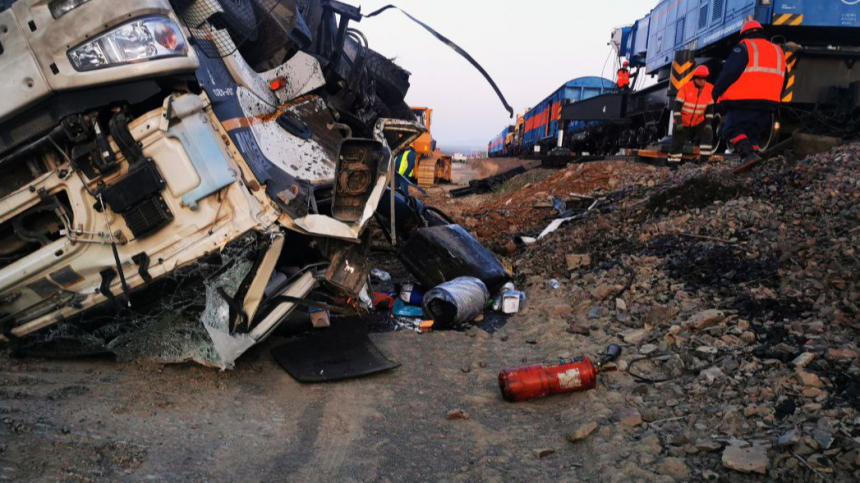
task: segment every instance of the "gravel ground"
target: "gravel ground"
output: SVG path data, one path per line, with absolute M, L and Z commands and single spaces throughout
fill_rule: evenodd
M 860 242 L 858 144 L 801 160 L 779 159 L 741 179 L 729 177 L 721 166 L 685 167 L 679 172 L 620 162 L 589 163 L 510 185 L 499 193 L 453 201 L 434 189 L 428 198 L 451 212 L 516 267 L 518 287 L 528 292 L 527 306 L 498 332 L 379 333 L 371 338 L 402 367 L 378 376 L 332 384 L 302 386 L 281 370 L 267 352 L 283 339 L 275 338 L 241 358 L 235 371 L 222 373 L 193 365 L 167 366 L 96 359 L 66 360 L 0 357 L 0 479 L 19 481 L 169 480 L 344 481 L 760 481 L 857 481 L 860 476 L 860 431 L 857 334 L 860 297 L 857 247 Z M 603 374 L 596 390 L 512 405 L 501 400 L 496 378 L 502 369 L 585 354 L 596 356 L 611 342 L 625 346 L 618 372 Z M 594 196 L 601 202 L 585 219 L 570 223 L 534 246 L 511 248 L 506 240 L 539 232 L 552 216 L 551 199 L 568 199 L 572 193 Z M 469 418 L 448 420 L 448 413 L 460 410 Z

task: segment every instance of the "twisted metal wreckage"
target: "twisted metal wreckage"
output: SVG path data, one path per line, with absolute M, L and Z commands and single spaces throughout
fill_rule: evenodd
M 0 336 L 18 351 L 75 341 L 80 351 L 109 351 L 121 357 L 146 356 L 172 362 L 189 360 L 228 369 L 243 352 L 266 337 L 315 289 L 366 302 L 368 222 L 376 216 L 392 235 L 428 223 L 408 195 L 396 194 L 392 159 L 423 132 L 404 102 L 410 74 L 368 47 L 366 38 L 348 25 L 363 18 L 358 8 L 328 0 L 132 0 L 1 0 L 0 9 L 0 64 L 7 81 L 0 85 Z M 393 212 L 407 207 L 407 216 L 394 219 Z

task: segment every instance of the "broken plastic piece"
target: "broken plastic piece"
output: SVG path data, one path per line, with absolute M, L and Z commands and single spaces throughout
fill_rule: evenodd
M 404 302 L 411 305 L 421 305 L 423 301 L 424 292 L 421 288 L 416 286 L 413 284 L 405 284 L 402 288 L 399 295 L 400 299 Z
M 386 282 L 391 281 L 391 276 L 388 272 L 378 269 L 372 269 L 370 273 L 371 277 L 378 281 L 382 282 Z
M 321 308 L 310 307 L 308 310 L 310 316 L 310 320 L 314 328 L 317 329 L 330 327 L 331 324 L 330 319 L 330 315 L 329 311 Z
M 398 298 L 394 303 L 392 313 L 395 317 L 416 318 L 424 318 L 424 310 L 419 306 L 412 306 L 408 305 Z

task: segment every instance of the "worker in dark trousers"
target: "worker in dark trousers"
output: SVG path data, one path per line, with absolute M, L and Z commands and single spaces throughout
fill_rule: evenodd
M 396 167 L 397 173 L 406 178 L 409 182 L 414 183 L 416 182 L 415 175 L 415 169 L 417 165 L 417 154 L 415 149 L 411 146 L 410 146 L 398 157 Z M 400 184 L 400 180 L 398 180 L 398 184 Z
M 773 113 L 777 111 L 781 99 L 786 71 L 786 62 L 783 50 L 777 45 L 769 41 L 761 24 L 755 21 L 745 23 L 741 31 L 741 42 L 730 54 L 715 85 L 714 94 L 720 110 L 726 112 L 723 128 L 724 136 L 735 151 L 739 153 L 743 159 L 744 164 L 753 164 L 761 160 L 759 144 L 761 137 L 765 135 L 770 127 Z
M 631 74 L 629 68 L 629 62 L 625 61 L 622 67 L 618 70 L 617 75 L 617 86 L 620 91 L 625 92 L 630 90 Z
M 702 65 L 695 70 L 693 79 L 682 86 L 677 95 L 673 111 L 675 125 L 669 159 L 671 166 L 676 166 L 680 163 L 684 146 L 693 136 L 698 139 L 700 147 L 700 162 L 707 162 L 712 154 L 714 133 L 712 125 L 715 113 L 715 104 L 713 96 L 714 86 L 707 82 L 710 72 L 707 66 Z

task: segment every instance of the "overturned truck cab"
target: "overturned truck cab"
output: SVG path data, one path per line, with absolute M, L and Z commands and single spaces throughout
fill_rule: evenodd
M 359 301 L 365 288 L 367 265 L 361 259 L 367 241 L 366 228 L 392 177 L 391 160 L 424 131 L 410 116 L 392 116 L 400 101 L 388 91 L 389 105 L 382 102 L 365 59 L 375 55 L 345 25 L 355 16 L 336 2 L 305 2 L 301 9 L 292 1 L 18 0 L 0 6 L 0 25 L 5 26 L 0 64 L 7 79 L 0 87 L 0 337 L 16 351 L 74 339 L 82 352 L 111 352 L 121 357 L 149 357 L 168 362 L 193 361 L 228 369 L 244 351 L 269 336 L 305 296 L 319 287 Z

